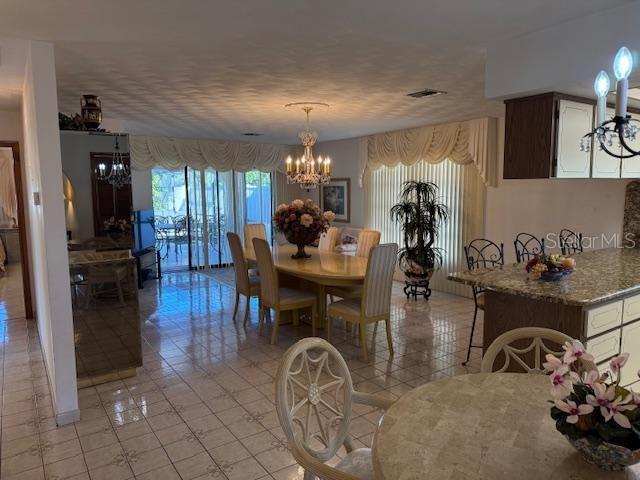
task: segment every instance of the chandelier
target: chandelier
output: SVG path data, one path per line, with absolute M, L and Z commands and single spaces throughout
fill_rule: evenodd
M 631 148 L 628 142 L 635 140 L 639 130 L 639 121 L 630 117 L 627 112 L 628 92 L 628 79 L 633 67 L 633 57 L 628 47 L 621 47 L 614 58 L 613 69 L 617 81 L 616 88 L 616 96 L 615 117 L 606 120 L 606 98 L 610 88 L 610 80 L 606 71 L 601 70 L 596 77 L 594 84 L 594 90 L 597 96 L 596 127 L 590 132 L 584 135 L 580 141 L 580 150 L 590 152 L 592 141 L 597 143 L 599 149 L 616 158 L 623 159 L 640 156 L 640 151 Z M 621 153 L 612 151 L 615 144 Z
M 316 188 L 318 184 L 325 184 L 329 182 L 331 177 L 331 160 L 328 156 L 323 159 L 320 155 L 315 160 L 313 154 L 313 149 L 318 137 L 317 132 L 311 130 L 309 124 L 309 115 L 314 106 L 330 107 L 328 104 L 320 103 L 293 103 L 285 105 L 287 107 L 298 106 L 302 105 L 302 109 L 306 114 L 306 127 L 304 131 L 299 132 L 299 137 L 304 149 L 303 155 L 294 161 L 290 155 L 286 160 L 286 175 L 288 184 L 299 184 L 301 188 L 306 189 Z
M 96 173 L 98 180 L 106 181 L 114 187 L 118 188 L 131 183 L 131 172 L 129 166 L 125 163 L 122 152 L 121 153 L 118 140 L 118 136 L 116 134 L 114 150 L 109 172 L 107 174 L 107 166 L 104 162 L 100 162 L 97 166 Z

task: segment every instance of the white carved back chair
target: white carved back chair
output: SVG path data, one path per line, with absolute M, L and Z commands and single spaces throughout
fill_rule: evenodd
M 356 392 L 346 363 L 338 351 L 325 340 L 318 338 L 305 338 L 288 349 L 280 363 L 276 378 L 276 407 L 279 420 L 295 459 L 305 470 L 304 480 L 312 480 L 318 477 L 327 480 L 374 480 L 370 448 L 354 448 L 349 432 L 353 403 L 371 406 L 386 410 L 394 401 L 380 396 Z M 334 457 L 342 445 L 348 454 L 333 467 L 325 463 Z
M 514 365 L 522 369 L 525 373 L 536 374 L 545 373 L 542 364 L 545 360 L 546 353 L 561 357 L 564 353 L 561 347 L 568 341 L 572 341 L 571 337 L 559 331 L 538 327 L 524 327 L 507 331 L 494 340 L 484 354 L 481 366 L 481 372 L 486 373 L 494 372 L 499 373 L 504 372 Z M 522 347 L 516 347 L 510 344 L 521 340 L 530 340 L 529 345 Z M 499 368 L 494 365 L 501 352 L 504 357 L 504 362 Z M 558 351 L 557 345 L 561 346 Z
M 359 326 L 361 346 L 365 362 L 368 362 L 368 356 L 366 336 L 366 326 L 370 323 L 375 323 L 379 321 L 384 321 L 386 325 L 387 342 L 390 353 L 393 354 L 393 346 L 390 319 L 391 296 L 398 249 L 397 244 L 393 243 L 375 246 L 370 250 L 361 298 L 347 298 L 329 304 L 327 312 L 329 319 L 327 323 L 327 337 L 331 342 L 332 318 L 339 318 Z
M 271 340 L 271 344 L 275 344 L 282 311 L 296 311 L 310 307 L 312 311 L 312 335 L 316 334 L 317 314 L 317 299 L 315 294 L 305 291 L 290 288 L 280 287 L 277 272 L 275 268 L 270 247 L 266 240 L 254 238 L 253 243 L 260 276 L 260 296 L 261 308 L 258 333 L 261 334 L 265 316 L 270 309 L 275 311 Z
M 260 293 L 260 287 L 259 278 L 254 272 L 249 270 L 247 261 L 244 255 L 240 238 L 235 232 L 227 232 L 227 237 L 231 253 L 234 266 L 234 270 L 236 291 L 233 319 L 235 321 L 239 305 L 241 295 L 246 296 L 246 302 L 244 319 L 243 324 L 247 324 L 250 311 L 250 297 L 259 297 Z

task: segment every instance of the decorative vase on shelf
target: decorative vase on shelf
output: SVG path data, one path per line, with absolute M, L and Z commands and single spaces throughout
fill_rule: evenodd
M 84 126 L 90 130 L 94 130 L 98 128 L 102 122 L 102 117 L 101 102 L 98 96 L 94 95 L 83 95 L 81 99 L 81 115 Z

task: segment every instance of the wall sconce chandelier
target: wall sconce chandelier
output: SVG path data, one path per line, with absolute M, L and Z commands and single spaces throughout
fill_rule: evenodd
M 107 166 L 104 162 L 100 162 L 97 166 L 96 173 L 98 180 L 105 181 L 117 188 L 127 185 L 131 183 L 131 174 L 130 167 L 124 162 L 122 151 L 121 153 L 118 140 L 118 136 L 116 134 L 114 150 L 109 172 L 107 174 Z
M 302 103 L 292 103 L 284 106 L 289 107 L 300 106 L 306 114 L 306 129 L 298 133 L 304 149 L 303 155 L 294 161 L 290 155 L 286 160 L 286 175 L 288 184 L 299 184 L 302 189 L 314 189 L 320 184 L 325 184 L 329 182 L 331 177 L 331 160 L 328 156 L 323 159 L 320 155 L 314 160 L 313 153 L 313 147 L 317 140 L 318 136 L 317 132 L 311 130 L 309 123 L 309 115 L 315 106 L 329 107 L 329 105 L 324 103 L 312 103 L 306 102 Z
M 580 141 L 580 150 L 588 152 L 591 150 L 591 142 L 597 143 L 599 149 L 618 159 L 625 159 L 640 156 L 640 150 L 635 150 L 627 143 L 635 140 L 639 130 L 640 121 L 631 118 L 627 113 L 628 91 L 628 78 L 633 68 L 633 56 L 629 49 L 623 46 L 619 50 L 614 59 L 613 68 L 616 79 L 616 98 L 615 117 L 606 120 L 606 100 L 610 87 L 610 80 L 606 71 L 602 70 L 597 74 L 594 84 L 594 90 L 597 96 L 596 128 L 582 137 Z M 621 149 L 621 153 L 613 153 L 614 142 Z

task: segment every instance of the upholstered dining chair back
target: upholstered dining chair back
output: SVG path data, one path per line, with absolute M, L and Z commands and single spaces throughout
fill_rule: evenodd
M 391 295 L 398 250 L 398 245 L 394 243 L 375 246 L 370 251 L 365 277 L 361 307 L 366 317 L 371 317 L 388 314 L 390 310 Z
M 527 373 L 544 373 L 543 363 L 547 354 L 552 354 L 560 358 L 564 353 L 562 347 L 565 343 L 574 340 L 569 336 L 556 330 L 539 327 L 522 327 L 505 332 L 494 340 L 484 354 L 481 366 L 481 373 L 516 371 Z M 595 369 L 595 364 L 583 361 L 582 367 L 587 370 Z M 501 364 L 495 365 L 496 360 L 500 360 Z
M 277 272 L 276 272 L 270 247 L 266 240 L 259 238 L 253 238 L 253 247 L 255 252 L 258 268 L 260 275 L 260 295 L 263 305 L 267 307 L 276 307 L 279 303 L 279 288 Z
M 356 256 L 361 257 L 368 257 L 371 249 L 379 244 L 381 235 L 380 231 L 362 229 L 358 236 L 358 242 L 356 252 Z
M 235 232 L 227 232 L 227 237 L 229 245 L 234 266 L 234 270 L 236 286 L 237 291 L 245 295 L 249 295 L 250 287 L 248 272 L 248 268 L 240 238 Z
M 320 236 L 318 247 L 319 251 L 333 251 L 336 245 L 338 233 L 338 229 L 335 227 L 330 227 L 327 231 Z
M 245 224 L 243 228 L 244 236 L 244 241 L 245 249 L 250 250 L 254 248 L 252 242 L 253 238 L 257 238 L 267 240 L 266 228 L 264 224 L 259 223 L 257 224 Z

